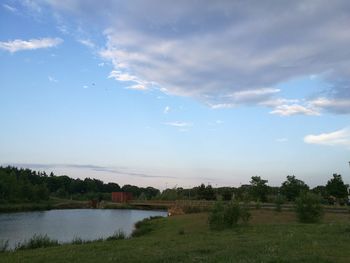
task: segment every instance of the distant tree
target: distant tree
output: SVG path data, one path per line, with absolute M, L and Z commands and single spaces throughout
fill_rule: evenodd
M 265 180 L 263 179 L 259 176 L 252 176 L 251 179 L 250 183 L 251 185 L 250 192 L 253 198 L 257 201 L 266 202 L 267 198 L 268 188 L 267 184 L 268 180 Z
M 329 195 L 331 195 L 337 198 L 346 198 L 348 194 L 347 189 L 347 185 L 345 185 L 340 174 L 333 174 L 333 178 L 328 181 L 326 187 L 326 189 Z
M 305 192 L 309 190 L 309 187 L 302 181 L 298 179 L 296 179 L 294 175 L 292 176 L 287 175 L 287 180 L 282 183 L 281 188 L 281 194 L 282 194 L 286 197 L 288 201 L 293 201 L 303 192 Z

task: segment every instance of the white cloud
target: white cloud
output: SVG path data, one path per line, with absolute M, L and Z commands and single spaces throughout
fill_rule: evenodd
M 285 104 L 286 105 L 281 105 L 277 106 L 274 110 L 269 113 L 274 114 L 276 114 L 282 116 L 301 115 L 320 115 L 320 113 L 315 109 L 296 104 L 287 105 Z
M 166 106 L 163 111 L 164 114 L 166 114 L 170 112 L 170 107 L 168 106 Z
M 324 133 L 317 135 L 308 135 L 304 137 L 304 142 L 306 143 L 313 144 L 317 144 L 331 146 L 343 146 L 350 147 L 350 130 L 349 128 L 345 128 L 343 129 L 328 133 Z
M 78 42 L 89 48 L 94 48 L 95 46 L 95 45 L 91 40 L 87 39 L 78 39 Z
M 12 53 L 19 51 L 26 50 L 33 50 L 37 49 L 54 47 L 62 43 L 63 41 L 62 39 L 58 38 L 43 38 L 39 39 L 32 39 L 27 41 L 18 39 L 12 41 L 4 42 L 0 42 L 0 49 L 3 49 L 8 51 Z
M 48 80 L 51 82 L 58 82 L 58 80 L 51 76 L 48 76 Z
M 237 106 L 236 104 L 227 103 L 211 104 L 209 103 L 208 105 L 213 109 L 224 109 L 233 108 Z
M 98 63 L 99 68 L 100 67 L 102 67 L 106 64 L 102 62 L 100 63 Z
M 229 98 L 233 101 L 237 103 L 254 103 L 258 102 L 265 101 L 271 97 L 271 96 L 276 94 L 280 92 L 280 89 L 270 88 L 262 88 L 260 89 L 246 90 L 234 92 L 230 94 L 229 94 L 225 96 Z
M 3 4 L 2 6 L 4 6 L 2 7 L 8 11 L 15 13 L 17 13 L 18 9 L 17 11 L 17 8 L 14 7 L 7 4 Z
M 88 85 L 84 85 L 83 87 L 84 89 L 88 89 L 90 87 Z
M 192 123 L 177 121 L 173 122 L 167 122 L 163 124 L 167 125 L 180 128 L 190 127 L 194 125 Z

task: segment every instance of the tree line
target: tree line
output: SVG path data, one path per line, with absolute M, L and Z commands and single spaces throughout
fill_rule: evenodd
M 264 202 L 294 202 L 301 193 L 311 192 L 320 196 L 324 203 L 332 204 L 337 203 L 344 204 L 348 202 L 348 186 L 343 181 L 341 175 L 335 174 L 330 178 L 325 186 L 321 185 L 311 189 L 306 183 L 292 175 L 288 175 L 280 187 L 268 186 L 268 181 L 258 176 L 251 177 L 250 184 L 242 185 L 239 187 L 222 187 L 214 188 L 210 185 L 202 185 L 187 189 L 180 187 L 173 188 L 162 191 L 153 187 L 141 187 L 127 184 L 121 187 L 118 183 L 106 183 L 97 179 L 85 178 L 84 180 L 71 178 L 65 175 L 57 176 L 51 172 L 49 175 L 44 172 L 39 172 L 28 169 L 17 168 L 12 166 L 0 167 L 0 202 L 21 202 L 26 201 L 31 202 L 35 201 L 48 200 L 50 196 L 55 197 L 82 200 L 98 199 L 103 200 L 110 200 L 111 196 L 111 192 L 123 191 L 132 193 L 134 198 L 148 200 L 152 199 L 163 200 L 234 200 Z
M 85 178 L 84 180 L 71 178 L 65 175 L 57 176 L 51 172 L 49 175 L 44 172 L 39 172 L 29 169 L 25 169 L 9 166 L 5 167 L 0 167 L 0 201 L 5 202 L 19 202 L 28 201 L 28 202 L 48 200 L 50 196 L 80 200 L 98 199 L 102 200 L 110 200 L 111 196 L 110 193 L 117 191 L 131 192 L 135 198 L 140 198 L 151 199 L 160 194 L 158 189 L 151 187 L 147 187 L 145 188 L 132 185 L 125 185 L 121 187 L 116 183 L 105 183 L 102 181 L 97 179 Z

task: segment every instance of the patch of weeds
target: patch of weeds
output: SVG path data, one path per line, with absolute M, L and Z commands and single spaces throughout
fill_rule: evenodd
M 126 236 L 124 232 L 120 230 L 119 230 L 115 232 L 114 233 L 113 235 L 108 237 L 106 240 L 107 241 L 117 240 L 121 240 L 126 239 Z
M 58 246 L 60 245 L 58 241 L 53 239 L 51 239 L 46 235 L 34 235 L 33 237 L 28 240 L 23 242 L 24 243 L 18 243 L 16 246 L 16 250 L 31 249 L 42 248 L 47 247 Z
M 72 244 L 76 244 L 81 245 L 79 244 L 84 244 L 85 242 L 82 238 L 78 237 L 74 237 L 71 243 Z

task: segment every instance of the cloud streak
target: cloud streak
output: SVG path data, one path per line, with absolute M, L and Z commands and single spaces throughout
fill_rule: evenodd
M 163 123 L 166 125 L 175 127 L 180 128 L 187 128 L 193 126 L 193 124 L 188 122 L 175 121 L 173 122 L 169 122 Z
M 47 169 L 62 168 L 85 169 L 91 170 L 97 172 L 104 172 L 116 174 L 121 175 L 126 175 L 134 177 L 147 178 L 168 178 L 173 179 L 178 177 L 170 176 L 163 176 L 153 175 L 131 171 L 126 168 L 118 168 L 102 166 L 95 165 L 91 165 L 87 164 L 88 165 L 74 164 L 47 164 L 25 163 L 6 163 L 5 166 L 9 165 L 18 167 L 36 169 Z
M 16 52 L 26 50 L 33 50 L 47 48 L 55 47 L 63 42 L 63 40 L 59 38 L 43 38 L 39 39 L 31 39 L 27 41 L 18 39 L 11 41 L 4 42 L 0 42 L 0 49 L 6 50 L 7 51 L 11 53 L 15 53 Z
M 311 134 L 304 137 L 304 142 L 310 144 L 315 144 L 331 146 L 344 146 L 350 149 L 350 130 L 349 128 L 345 128 L 343 129 L 328 133 L 324 133 L 315 135 Z

